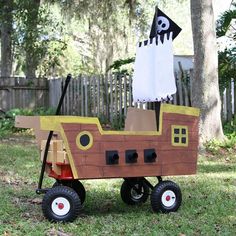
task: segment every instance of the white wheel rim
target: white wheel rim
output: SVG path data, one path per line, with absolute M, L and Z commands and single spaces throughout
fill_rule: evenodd
M 131 190 L 131 195 L 134 200 L 139 200 L 143 195 L 144 190 L 142 186 L 141 191 L 141 192 L 139 195 L 133 187 Z M 137 188 L 140 186 L 136 185 L 134 186 Z
M 166 190 L 168 191 L 165 191 L 162 195 L 161 199 L 162 203 L 165 207 L 169 207 L 173 206 L 176 201 L 176 196 L 174 192 L 170 190 Z
M 51 210 L 52 208 L 53 213 L 59 216 L 62 216 L 67 214 L 70 210 L 70 205 L 69 201 L 66 198 L 62 197 L 56 197 L 58 198 L 54 199 L 51 205 Z

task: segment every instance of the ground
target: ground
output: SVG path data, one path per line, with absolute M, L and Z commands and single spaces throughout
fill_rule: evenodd
M 35 192 L 40 171 L 39 153 L 31 136 L 26 136 L 18 135 L 0 140 L 0 192 L 1 196 L 0 207 L 0 235 L 59 235 L 63 236 L 82 235 L 191 235 L 235 235 L 236 225 L 236 150 L 225 151 L 221 149 L 216 153 L 205 153 L 199 156 L 197 175 L 176 177 L 167 177 L 163 178 L 174 181 L 181 187 L 183 198 L 182 206 L 176 213 L 166 214 L 157 214 L 152 212 L 149 200 L 143 205 L 133 207 L 125 205 L 120 198 L 120 187 L 122 183 L 122 179 L 108 180 L 95 180 L 83 181 L 87 195 L 82 213 L 73 223 L 65 224 L 53 224 L 48 222 L 43 216 L 41 208 L 42 195 L 36 195 Z M 53 179 L 47 178 L 44 185 L 48 187 L 54 183 Z M 148 178 L 153 184 L 156 182 L 155 178 Z

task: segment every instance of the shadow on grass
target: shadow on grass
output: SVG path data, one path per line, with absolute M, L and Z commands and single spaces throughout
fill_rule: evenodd
M 135 205 L 128 205 L 123 202 L 118 191 L 113 192 L 105 190 L 96 191 L 92 190 L 86 192 L 86 200 L 83 206 L 83 213 L 85 217 L 90 216 L 104 216 L 112 214 L 120 215 L 127 214 L 141 214 L 152 213 L 151 209 L 150 198 L 148 198 L 147 202 L 141 204 Z

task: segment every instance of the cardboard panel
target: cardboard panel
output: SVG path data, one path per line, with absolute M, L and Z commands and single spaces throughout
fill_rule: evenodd
M 125 131 L 157 131 L 157 128 L 155 111 L 151 110 L 146 110 L 129 107 L 127 112 L 127 116 L 125 122 Z
M 51 140 L 49 148 L 49 151 L 52 151 L 53 149 L 53 144 L 56 143 L 57 147 L 57 151 L 63 151 L 64 149 L 63 140 Z M 42 140 L 41 145 L 41 150 L 44 150 L 46 145 L 47 140 Z

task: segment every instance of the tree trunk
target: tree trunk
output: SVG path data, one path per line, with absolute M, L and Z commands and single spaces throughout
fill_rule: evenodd
M 36 78 L 36 72 L 38 65 L 38 59 L 37 61 L 33 52 L 29 50 L 26 50 L 26 63 L 25 74 L 26 78 Z
M 1 26 L 1 76 L 4 77 L 10 77 L 12 73 L 12 37 L 13 27 L 12 29 L 13 22 L 13 18 L 12 14 L 13 8 L 13 0 L 3 0 L 1 3 L 1 15 L 2 19 Z
M 27 20 L 26 23 L 27 27 L 26 46 L 25 50 L 26 52 L 26 69 L 25 74 L 27 78 L 35 78 L 36 76 L 36 72 L 38 65 L 39 62 L 38 55 L 35 51 L 35 44 L 38 39 L 38 33 L 37 29 L 38 21 L 38 17 L 40 4 L 40 0 L 32 0 L 34 1 L 29 1 L 28 10 Z
M 218 80 L 218 59 L 216 41 L 215 25 L 212 4 L 212 0 L 191 0 L 191 10 L 192 26 L 194 46 L 194 69 L 193 92 L 193 106 L 200 108 L 201 115 L 200 116 L 200 143 L 210 140 L 214 138 L 222 141 L 224 137 L 221 120 L 221 104 Z

